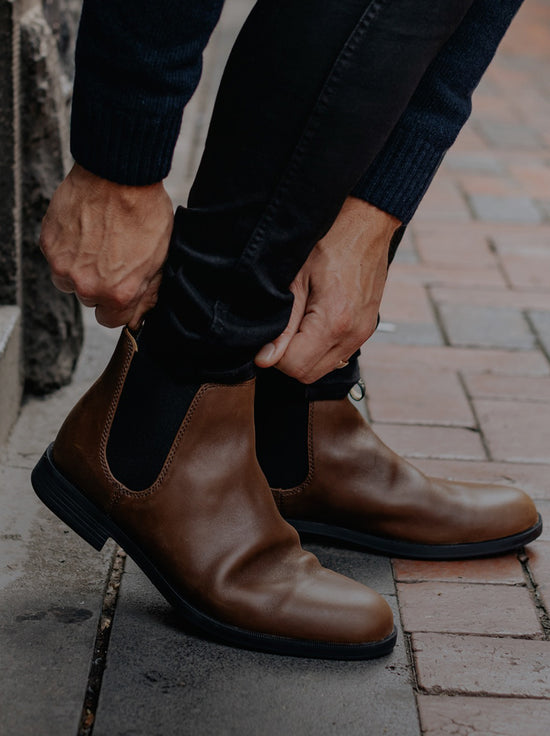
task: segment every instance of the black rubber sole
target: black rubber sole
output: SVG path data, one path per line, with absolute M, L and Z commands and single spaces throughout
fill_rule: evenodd
M 381 537 L 338 526 L 304 520 L 286 519 L 301 535 L 338 541 L 391 557 L 435 561 L 445 561 L 485 557 L 500 555 L 522 547 L 540 536 L 543 526 L 540 514 L 537 524 L 518 534 L 483 542 L 452 544 L 422 544 Z
M 44 504 L 66 524 L 97 550 L 101 550 L 108 539 L 113 538 L 138 565 L 168 602 L 175 607 L 181 616 L 193 626 L 215 640 L 239 647 L 282 655 L 339 660 L 362 660 L 375 658 L 391 653 L 396 641 L 396 631 L 383 640 L 358 644 L 347 644 L 286 638 L 242 629 L 219 621 L 197 609 L 170 583 L 143 550 L 130 539 L 127 534 L 58 471 L 52 460 L 50 446 L 33 470 L 31 478 L 34 491 Z

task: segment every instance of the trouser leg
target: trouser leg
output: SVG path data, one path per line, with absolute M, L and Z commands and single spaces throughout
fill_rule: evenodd
M 198 375 L 203 379 L 238 380 L 252 374 L 252 357 L 262 345 L 275 338 L 286 326 L 292 305 L 290 283 L 317 241 L 327 232 L 356 181 L 378 153 L 407 104 L 427 66 L 460 21 L 472 1 L 384 0 L 259 0 L 243 28 L 230 57 L 219 92 L 203 158 L 187 206 L 177 212 L 173 239 L 158 307 L 149 321 L 148 341 L 185 375 Z

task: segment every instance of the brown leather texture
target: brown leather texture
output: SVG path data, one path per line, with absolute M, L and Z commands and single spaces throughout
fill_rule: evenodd
M 59 470 L 131 536 L 189 601 L 220 620 L 250 630 L 293 638 L 344 643 L 377 642 L 393 633 L 392 613 L 384 599 L 370 589 L 322 567 L 315 557 L 302 549 L 296 531 L 282 519 L 256 459 L 253 424 L 254 381 L 233 385 L 203 384 L 193 400 L 156 482 L 146 490 L 135 492 L 119 483 L 110 473 L 105 452 L 110 429 L 128 368 L 137 346 L 129 333 L 125 331 L 105 372 L 69 415 L 54 444 L 54 460 Z
M 485 541 L 508 536 L 524 531 L 537 523 L 538 515 L 531 498 L 521 490 L 504 486 L 454 482 L 427 477 L 390 449 L 377 437 L 355 406 L 347 398 L 339 401 L 319 401 L 310 403 L 309 430 L 309 473 L 303 485 L 288 490 L 272 489 L 281 513 L 287 518 L 322 522 L 385 537 L 424 544 L 453 544 Z

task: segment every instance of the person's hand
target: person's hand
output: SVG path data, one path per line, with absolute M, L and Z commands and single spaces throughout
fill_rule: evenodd
M 312 383 L 341 365 L 370 337 L 376 328 L 379 308 L 387 275 L 389 246 L 393 234 L 401 222 L 396 218 L 357 198 L 348 197 L 332 227 L 324 238 L 318 242 L 292 284 L 291 289 L 295 298 L 292 313 L 287 327 L 279 337 L 261 349 L 254 360 L 262 368 L 275 366 L 283 372 L 307 384 Z
M 54 194 L 42 224 L 40 247 L 50 265 L 53 284 L 62 291 L 75 294 L 85 306 L 95 307 L 98 323 L 110 327 L 126 325 L 136 329 L 145 313 L 154 306 L 161 279 L 161 271 L 168 249 L 173 223 L 173 210 L 171 201 L 162 183 L 145 186 L 129 186 L 117 184 L 101 178 L 76 164 Z

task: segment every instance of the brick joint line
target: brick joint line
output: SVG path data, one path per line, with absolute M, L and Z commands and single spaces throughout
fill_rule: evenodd
M 543 340 L 528 311 L 524 310 L 522 314 L 528 325 L 535 337 L 537 349 L 540 351 L 548 363 L 550 364 L 550 354 L 546 348 Z
M 443 343 L 445 347 L 454 347 L 452 343 L 444 321 L 440 312 L 439 306 L 432 293 L 432 284 L 426 284 L 425 287 L 428 303 L 432 311 L 435 323 L 443 339 Z
M 544 640 L 550 641 L 550 616 L 543 602 L 538 589 L 538 585 L 529 565 L 529 559 L 524 550 L 518 552 L 518 559 L 522 567 L 528 589 L 532 597 L 536 612 L 543 631 Z
M 492 461 L 493 459 L 489 445 L 484 435 L 475 404 L 472 397 L 469 392 L 467 383 L 461 371 L 457 371 L 457 377 L 465 396 L 467 402 L 471 410 L 476 430 L 478 434 L 488 461 Z

